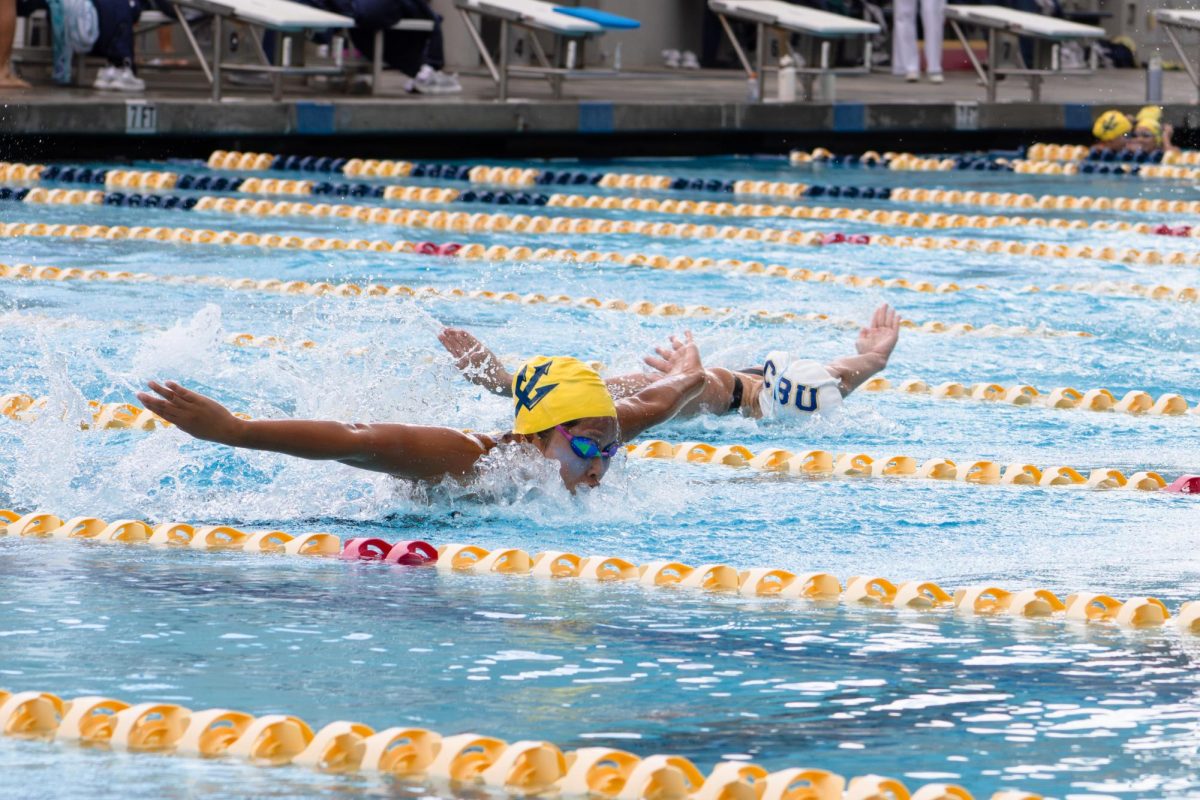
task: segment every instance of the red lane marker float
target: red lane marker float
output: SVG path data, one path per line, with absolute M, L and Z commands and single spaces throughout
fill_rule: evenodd
M 356 560 L 384 560 L 392 546 L 389 542 L 376 538 L 355 538 L 347 541 L 339 557 L 343 559 Z
M 386 563 L 410 566 L 420 566 L 437 563 L 438 558 L 438 552 L 436 548 L 427 542 L 419 540 L 412 540 L 398 543 L 391 547 L 384 559 Z
M 382 561 L 392 564 L 408 566 L 422 566 L 436 563 L 438 559 L 438 550 L 428 542 L 417 540 L 404 541 L 394 544 L 382 539 L 361 537 L 352 539 L 346 542 L 339 557 L 348 560 L 369 560 Z
M 1185 494 L 1200 494 L 1200 475 L 1188 474 L 1180 477 L 1164 488 L 1164 491 Z
M 1154 234 L 1166 236 L 1186 237 L 1191 236 L 1192 226 L 1188 225 L 1184 225 L 1172 227 L 1165 224 L 1161 224 L 1153 229 Z
M 462 249 L 462 245 L 454 242 L 442 243 L 441 244 L 430 241 L 424 241 L 416 244 L 414 249 L 417 253 L 425 255 L 434 255 L 448 257 L 456 255 Z
M 847 243 L 851 244 L 864 245 L 869 244 L 871 240 L 870 236 L 866 234 L 859 234 L 849 235 L 839 232 L 823 234 L 821 241 L 821 245 L 827 245 Z

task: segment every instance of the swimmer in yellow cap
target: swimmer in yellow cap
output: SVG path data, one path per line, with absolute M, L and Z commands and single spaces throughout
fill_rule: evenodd
M 1127 136 L 1133 129 L 1133 121 L 1130 116 L 1116 110 L 1109 110 L 1100 115 L 1096 120 L 1092 130 L 1098 147 L 1113 150 L 1125 150 Z
M 639 390 L 615 401 L 598 374 L 575 358 L 538 356 L 526 362 L 511 378 L 509 390 L 514 400 L 514 426 L 508 434 L 481 435 L 444 427 L 383 423 L 368 424 L 305 420 L 246 420 L 236 417 L 216 401 L 172 382 L 149 382 L 151 392 L 137 393 L 144 406 L 195 438 L 238 447 L 276 452 L 307 459 L 330 460 L 411 480 L 436 480 L 446 477 L 469 478 L 481 458 L 499 447 L 525 445 L 560 463 L 560 476 L 572 493 L 580 486 L 597 487 L 622 443 L 673 417 L 703 390 L 706 376 L 690 332 L 682 341 L 673 336 L 653 360 L 661 375 Z
M 1141 109 L 1135 118 L 1133 131 L 1126 145 L 1127 149 L 1142 152 L 1152 152 L 1157 150 L 1168 151 L 1179 150 L 1171 142 L 1173 127 L 1162 122 L 1162 109 L 1157 106 L 1146 106 Z
M 860 330 L 854 355 L 842 357 L 825 364 L 805 358 L 792 358 L 787 352 L 775 350 L 767 354 L 762 366 L 735 370 L 712 368 L 705 370 L 704 389 L 680 409 L 679 418 L 703 414 L 739 414 L 750 418 L 797 419 L 835 412 L 844 398 L 885 367 L 898 341 L 901 320 L 895 310 L 885 303 L 875 310 L 869 325 Z M 439 335 L 439 339 L 456 360 L 456 364 L 468 379 L 494 393 L 508 396 L 513 380 L 499 358 L 470 333 L 462 329 L 446 328 Z M 659 357 L 648 357 L 645 362 L 654 369 L 654 373 L 636 373 L 610 378 L 605 382 L 614 396 L 623 397 L 641 391 L 661 378 L 671 366 L 661 349 Z

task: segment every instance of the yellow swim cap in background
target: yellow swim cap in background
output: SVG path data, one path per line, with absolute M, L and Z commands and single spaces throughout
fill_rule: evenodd
M 1139 118 L 1136 127 L 1137 130 L 1146 130 L 1150 131 L 1154 138 L 1158 141 L 1162 141 L 1162 126 L 1160 120 L 1149 118 Z
M 1147 119 L 1152 120 L 1157 122 L 1161 122 L 1163 112 L 1161 107 L 1156 105 L 1150 105 L 1140 109 L 1136 115 L 1136 119 L 1139 123 Z
M 591 417 L 616 417 L 615 404 L 604 382 L 597 372 L 575 358 L 563 356 L 553 357 L 537 356 L 524 363 L 514 376 L 512 387 L 515 417 L 513 432 L 520 434 L 532 434 L 547 430 L 566 422 Z
M 1096 139 L 1103 142 L 1112 141 L 1130 132 L 1132 125 L 1127 116 L 1117 110 L 1110 110 L 1103 113 L 1096 121 L 1093 128 L 1093 133 Z

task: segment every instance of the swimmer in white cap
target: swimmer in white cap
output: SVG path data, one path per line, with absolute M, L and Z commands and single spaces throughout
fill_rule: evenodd
M 832 413 L 841 406 L 843 398 L 885 368 L 898 340 L 901 321 L 896 311 L 885 303 L 875 310 L 869 325 L 860 330 L 856 344 L 856 354 L 842 357 L 825 364 L 813 360 L 796 358 L 783 351 L 770 351 L 761 367 L 732 370 L 721 368 L 706 368 L 704 388 L 698 395 L 683 406 L 678 416 L 738 413 L 749 418 L 800 419 Z M 500 395 L 508 396 L 512 378 L 497 356 L 466 330 L 446 327 L 438 337 L 456 360 L 456 365 L 470 381 Z M 606 379 L 606 384 L 614 397 L 626 397 L 637 393 L 662 377 L 660 364 L 653 359 L 646 359 L 655 373 L 634 373 Z
M 145 407 L 195 438 L 236 447 L 277 452 L 305 459 L 330 460 L 411 480 L 469 479 L 484 456 L 500 446 L 531 445 L 541 456 L 558 461 L 563 482 L 572 493 L 579 486 L 597 487 L 622 443 L 675 416 L 701 392 L 705 383 L 704 369 L 690 332 L 681 341 L 675 337 L 646 360 L 658 373 L 640 389 L 615 398 L 597 373 L 577 359 L 565 356 L 537 356 L 526 361 L 510 379 L 508 392 L 514 399 L 514 422 L 510 432 L 485 435 L 446 427 L 385 423 L 368 424 L 310 420 L 247 420 L 234 415 L 216 401 L 173 382 L 149 382 L 150 391 L 136 395 Z

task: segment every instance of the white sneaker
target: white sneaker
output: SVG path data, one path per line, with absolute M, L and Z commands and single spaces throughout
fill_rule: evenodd
M 127 66 L 116 72 L 115 76 L 110 80 L 106 88 L 113 91 L 130 92 L 141 92 L 145 90 L 145 81 L 134 75 L 131 68 Z
M 906 82 L 914 83 L 919 81 L 919 73 L 914 72 L 907 73 L 905 78 Z
M 456 75 L 446 73 L 440 70 L 436 70 L 434 76 L 434 85 L 438 88 L 438 93 L 449 94 L 462 92 L 462 87 Z
M 674 49 L 666 49 L 662 51 L 663 62 L 665 66 L 672 69 L 680 68 L 681 62 L 680 63 L 681 55 L 679 51 Z
M 931 83 L 937 84 L 941 84 L 945 81 L 942 73 L 933 73 L 928 75 L 928 78 Z
M 112 88 L 112 82 L 118 73 L 117 67 L 112 66 L 106 66 L 99 70 L 93 84 L 93 88 L 101 90 L 108 90 Z
M 411 81 L 411 91 L 424 94 L 433 94 L 438 93 L 436 77 L 436 72 L 429 64 L 422 65 L 416 76 Z
M 696 70 L 700 69 L 700 65 L 695 53 L 689 50 L 682 53 L 681 60 L 681 66 L 683 69 Z

